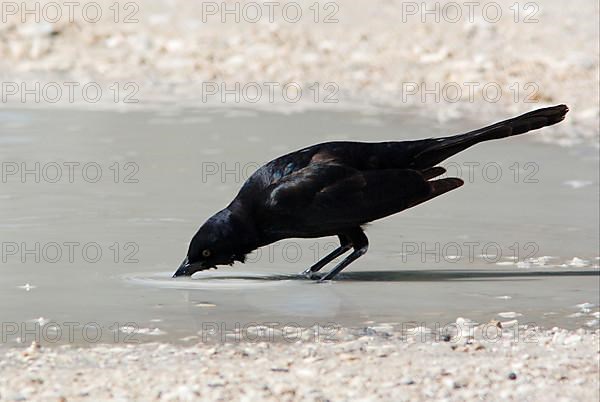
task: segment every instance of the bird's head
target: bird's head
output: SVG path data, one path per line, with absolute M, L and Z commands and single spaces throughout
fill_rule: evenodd
M 191 276 L 196 272 L 215 268 L 219 265 L 231 265 L 236 261 L 244 262 L 245 255 L 252 250 L 247 251 L 248 247 L 247 241 L 248 229 L 244 227 L 244 223 L 232 215 L 228 209 L 224 209 L 213 216 L 203 224 L 191 240 L 186 258 L 172 277 L 187 276 Z

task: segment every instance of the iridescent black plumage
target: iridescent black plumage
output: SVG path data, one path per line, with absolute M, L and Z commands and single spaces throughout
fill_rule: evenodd
M 321 279 L 331 279 L 351 262 L 366 252 L 369 243 L 360 226 L 367 223 L 391 215 L 429 200 L 461 186 L 464 182 L 457 178 L 434 179 L 446 172 L 443 168 L 434 166 L 449 157 L 479 142 L 517 135 L 562 121 L 569 110 L 564 104 L 534 111 L 466 134 L 440 138 L 411 141 L 371 143 L 355 142 L 332 142 L 317 144 L 277 158 L 258 169 L 246 182 L 229 206 L 212 217 L 201 227 L 192 240 L 187 257 L 174 276 L 186 276 L 198 271 L 243 260 L 245 255 L 257 248 L 285 238 L 313 238 L 336 235 L 340 238 L 340 247 L 304 272 L 310 276 L 336 257 L 353 248 L 354 252 Z

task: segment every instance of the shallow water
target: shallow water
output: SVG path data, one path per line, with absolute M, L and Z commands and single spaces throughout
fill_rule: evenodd
M 448 124 L 444 129 L 414 115 L 316 111 L 288 115 L 242 110 L 164 110 L 160 112 L 95 112 L 60 110 L 0 110 L 0 158 L 2 162 L 0 225 L 2 236 L 0 295 L 3 346 L 39 339 L 44 343 L 93 343 L 167 340 L 181 342 L 208 330 L 226 331 L 254 324 L 363 326 L 380 324 L 442 326 L 462 316 L 483 323 L 495 318 L 551 326 L 597 328 L 599 296 L 598 258 L 598 151 L 590 148 L 561 148 L 536 142 L 531 135 L 477 146 L 443 164 L 451 175 L 458 175 L 468 182 L 463 188 L 400 214 L 368 226 L 370 253 L 350 266 L 334 283 L 317 284 L 296 275 L 333 247 L 335 239 L 283 241 L 252 255 L 249 262 L 176 280 L 169 278 L 185 255 L 188 242 L 200 223 L 232 200 L 245 177 L 261 164 L 281 154 L 320 141 L 339 139 L 374 141 L 446 135 L 481 126 L 481 122 Z

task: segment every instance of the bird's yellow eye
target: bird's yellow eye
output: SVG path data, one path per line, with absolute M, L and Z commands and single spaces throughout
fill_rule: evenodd
M 211 254 L 210 250 L 206 249 L 202 251 L 202 255 L 205 257 L 209 257 Z

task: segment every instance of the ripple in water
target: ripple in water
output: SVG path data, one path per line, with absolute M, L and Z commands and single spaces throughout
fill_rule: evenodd
M 191 278 L 172 278 L 173 273 L 169 271 L 167 272 L 141 273 L 127 274 L 121 277 L 126 281 L 145 286 L 188 290 L 205 289 L 236 289 L 254 287 L 288 286 L 293 283 L 313 283 L 313 281 L 307 279 L 303 276 L 296 274 L 259 274 L 248 272 L 220 272 L 214 271 L 197 274 Z

